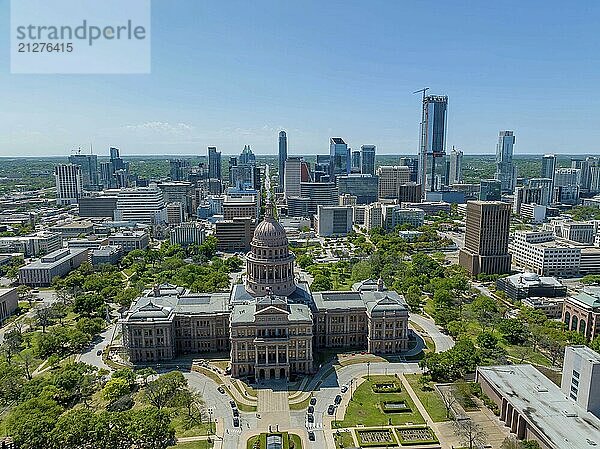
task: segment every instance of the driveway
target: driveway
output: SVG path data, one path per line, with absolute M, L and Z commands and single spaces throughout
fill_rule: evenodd
M 111 341 L 114 335 L 113 335 L 116 330 L 116 324 L 112 323 L 108 328 L 97 336 L 93 341 L 93 345 L 84 352 L 79 355 L 79 361 L 95 366 L 99 368 L 103 368 L 112 371 L 112 370 L 109 366 L 105 364 L 102 358 L 102 353 L 106 347 Z M 99 350 L 101 354 L 98 354 Z
M 434 321 L 421 315 L 410 313 L 409 319 L 425 330 L 426 333 L 431 337 L 435 344 L 435 352 L 443 352 L 453 347 L 455 343 L 451 337 L 441 332 L 440 328 L 434 322 Z

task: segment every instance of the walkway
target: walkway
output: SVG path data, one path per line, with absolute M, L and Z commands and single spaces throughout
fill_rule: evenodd
M 258 401 L 257 412 L 260 417 L 259 423 L 259 427 L 264 430 L 269 430 L 270 425 L 274 430 L 278 424 L 282 429 L 290 426 L 290 414 L 287 388 L 279 388 L 277 385 L 274 389 L 266 387 L 258 390 Z

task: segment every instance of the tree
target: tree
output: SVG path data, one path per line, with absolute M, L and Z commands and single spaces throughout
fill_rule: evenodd
M 22 333 L 16 329 L 12 329 L 5 334 L 3 343 L 1 345 L 3 353 L 6 355 L 7 362 L 10 363 L 12 356 L 20 351 L 24 341 Z
M 0 362 L 0 405 L 7 405 L 19 398 L 23 388 L 25 381 L 22 370 L 19 366 L 5 362 Z
M 50 325 L 52 322 L 53 315 L 51 307 L 40 307 L 36 309 L 35 314 L 37 325 L 42 327 L 42 332 L 45 333 L 46 331 L 46 327 Z
M 65 304 L 61 302 L 55 302 L 50 308 L 50 312 L 51 318 L 56 319 L 58 319 L 60 325 L 62 325 L 62 320 L 67 316 L 68 312 L 67 308 Z
M 333 290 L 333 284 L 330 278 L 325 276 L 321 274 L 317 274 L 315 277 L 313 282 L 311 286 L 311 290 L 315 292 Z
M 25 349 L 16 356 L 19 361 L 21 366 L 25 373 L 27 379 L 30 380 L 32 379 L 32 375 L 31 368 L 35 361 L 35 356 L 32 349 Z
M 499 317 L 499 309 L 497 303 L 494 299 L 481 295 L 479 295 L 472 304 L 471 308 L 475 315 L 477 320 L 482 328 L 484 332 L 488 326 L 495 324 Z
M 463 445 L 464 444 L 470 449 L 482 446 L 486 443 L 486 435 L 481 426 L 469 418 L 458 418 L 453 421 L 454 432 Z
M 529 336 L 529 331 L 525 325 L 522 320 L 516 319 L 503 319 L 498 323 L 497 330 L 501 333 L 503 338 L 510 344 L 517 345 L 523 345 L 527 340 Z
M 498 343 L 498 340 L 496 336 L 490 332 L 483 332 L 478 335 L 477 340 L 478 347 L 489 350 L 492 350 L 496 348 Z
M 422 308 L 422 292 L 418 285 L 411 285 L 406 292 L 406 294 L 404 295 L 411 312 L 419 312 Z
M 32 306 L 33 296 L 31 287 L 30 287 L 26 285 L 22 284 L 17 287 L 17 293 L 19 300 L 28 302 L 30 307 Z
M 58 418 L 62 412 L 62 408 L 53 400 L 46 397 L 40 397 L 27 400 L 14 407 L 6 419 L 6 426 L 9 433 L 13 438 L 18 447 L 24 449 L 32 449 L 45 448 L 50 440 L 52 431 Z
M 170 418 L 167 412 L 153 407 L 149 407 L 139 410 L 131 410 L 126 412 L 130 421 L 127 427 L 130 433 L 130 436 L 133 441 L 133 447 L 140 449 L 164 449 L 173 444 L 175 432 L 171 424 Z
M 97 418 L 93 411 L 86 409 L 80 408 L 69 410 L 61 415 L 51 433 L 51 440 L 55 448 L 68 449 L 94 449 L 98 447 L 98 442 L 96 436 Z
M 184 419 L 186 427 L 190 428 L 203 422 L 203 417 L 206 409 L 204 401 L 202 397 L 198 392 L 185 389 L 179 394 L 178 405 L 184 408 Z
M 160 410 L 160 409 L 173 403 L 177 397 L 187 386 L 187 382 L 181 372 L 177 371 L 173 371 L 168 373 L 160 375 L 156 380 L 149 382 L 145 390 L 145 396 L 149 403 Z
M 102 395 L 104 399 L 110 402 L 113 402 L 125 395 L 130 393 L 130 385 L 127 379 L 123 377 L 118 377 L 116 378 L 112 378 L 107 382 L 102 391 Z
M 438 388 L 439 393 L 443 403 L 446 410 L 446 418 L 451 418 L 454 405 L 457 401 L 456 397 L 451 386 L 444 386 Z

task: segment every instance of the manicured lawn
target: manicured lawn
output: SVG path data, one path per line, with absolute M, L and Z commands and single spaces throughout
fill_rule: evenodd
M 213 448 L 213 444 L 212 442 L 210 443 L 206 440 L 202 440 L 200 441 L 181 443 L 179 443 L 175 446 L 173 446 L 177 449 L 209 449 Z
M 215 432 L 215 426 L 214 422 L 211 423 L 212 431 L 213 432 L 209 432 L 209 424 L 208 422 L 196 425 L 190 428 L 186 428 L 183 417 L 179 416 L 174 416 L 172 419 L 172 423 L 176 433 L 177 438 L 184 437 L 201 436 L 208 435 Z
M 339 431 L 339 433 L 334 434 L 334 439 L 336 444 L 336 448 L 351 448 L 355 447 L 354 439 L 353 439 L 351 431 L 343 432 L 345 431 Z
M 443 402 L 438 393 L 432 386 L 431 390 L 423 391 L 418 381 L 422 374 L 405 374 L 405 377 L 422 404 L 429 414 L 433 421 L 438 422 L 449 420 L 446 416 L 446 409 Z
M 302 449 L 301 439 L 298 435 L 294 434 L 289 434 L 286 432 L 279 432 L 282 436 L 283 444 L 283 449 L 289 449 L 293 447 L 295 449 Z M 247 440 L 247 449 L 254 449 L 254 445 L 258 440 L 260 443 L 260 449 L 266 449 L 266 441 L 267 433 L 262 433 L 259 435 L 253 436 Z M 271 434 L 278 433 L 275 432 Z
M 377 383 L 394 382 L 399 382 L 395 376 L 371 376 L 370 380 L 365 380 L 355 391 L 342 420 L 338 422 L 334 422 L 334 427 L 352 427 L 360 424 L 366 426 L 388 425 L 390 421 L 394 425 L 399 425 L 407 423 L 414 423 L 416 424 L 425 422 L 408 394 L 404 391 L 397 393 L 374 393 L 372 389 L 372 385 Z M 384 413 L 381 408 L 380 403 L 386 401 L 404 401 L 412 411 L 400 413 Z

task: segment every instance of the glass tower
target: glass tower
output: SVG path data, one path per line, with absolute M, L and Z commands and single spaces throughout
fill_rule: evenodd
M 350 149 L 343 139 L 338 137 L 332 137 L 330 140 L 330 173 L 331 179 L 338 175 L 346 175 L 350 173 L 351 166 Z
M 428 158 L 431 158 L 430 167 L 429 190 L 435 191 L 435 167 L 436 159 L 445 155 L 448 96 L 428 95 L 423 98 L 420 142 L 419 155 L 419 171 L 418 182 L 423 186 L 427 186 L 428 176 Z M 423 193 L 428 189 L 422 188 Z

